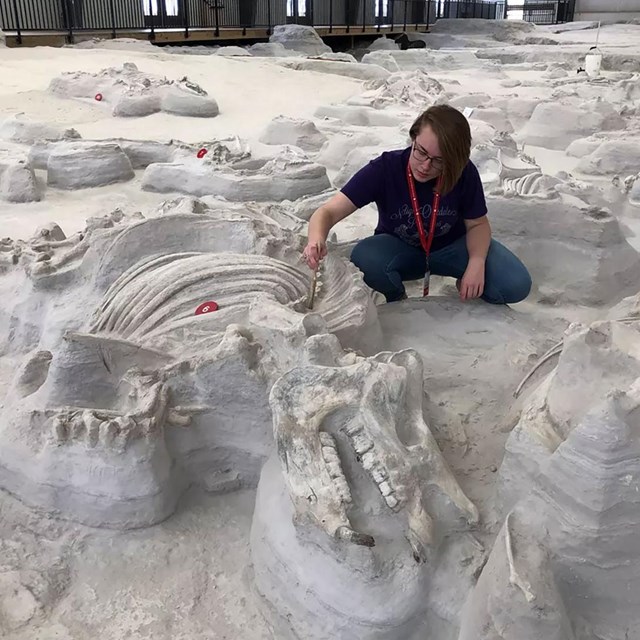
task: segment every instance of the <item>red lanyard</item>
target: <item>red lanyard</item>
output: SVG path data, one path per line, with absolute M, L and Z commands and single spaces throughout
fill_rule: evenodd
M 442 178 L 438 177 L 433 196 L 429 233 L 428 238 L 425 234 L 423 223 L 418 200 L 413 176 L 410 167 L 409 161 L 407 164 L 407 181 L 416 223 L 421 243 L 427 257 L 429 256 L 430 250 L 434 235 L 437 216 L 439 211 L 440 201 L 440 193 Z

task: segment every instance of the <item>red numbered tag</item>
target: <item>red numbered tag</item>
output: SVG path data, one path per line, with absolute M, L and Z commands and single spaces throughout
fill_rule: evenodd
M 103 100 L 103 95 L 101 93 L 97 93 L 95 97 L 95 100 L 99 102 Z
M 203 148 L 197 152 L 197 157 L 200 159 L 204 158 L 207 155 L 208 151 L 207 149 Z
M 195 315 L 200 315 L 213 312 L 219 308 L 217 303 L 213 301 L 209 301 L 201 304 L 195 311 Z

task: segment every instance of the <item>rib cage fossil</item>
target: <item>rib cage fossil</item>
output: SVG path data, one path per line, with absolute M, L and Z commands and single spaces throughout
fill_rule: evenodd
M 93 317 L 91 331 L 95 333 L 113 333 L 133 341 L 140 341 L 172 330 L 193 320 L 195 309 L 205 300 L 214 299 L 226 310 L 247 306 L 249 301 L 261 294 L 283 305 L 295 304 L 305 298 L 309 279 L 299 270 L 283 262 L 262 256 L 233 254 L 180 253 L 153 257 L 139 263 L 124 273 L 109 289 L 100 308 Z

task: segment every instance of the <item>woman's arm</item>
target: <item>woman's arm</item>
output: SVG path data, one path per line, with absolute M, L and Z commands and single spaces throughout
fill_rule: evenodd
M 320 261 L 327 253 L 326 242 L 329 232 L 333 226 L 357 210 L 357 208 L 349 198 L 340 191 L 315 211 L 309 220 L 308 235 L 308 243 L 303 253 L 303 257 L 311 269 L 317 269 Z
M 487 215 L 477 218 L 464 220 L 466 228 L 466 243 L 469 256 L 469 261 L 460 285 L 460 298 L 464 300 L 480 297 L 484 291 L 485 269 L 485 263 L 491 241 L 491 229 Z

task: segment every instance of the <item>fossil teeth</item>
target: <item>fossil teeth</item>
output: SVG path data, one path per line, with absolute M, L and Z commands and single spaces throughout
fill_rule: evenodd
M 368 436 L 363 433 L 359 433 L 352 436 L 352 441 L 353 447 L 356 453 L 360 455 L 364 454 L 369 451 L 374 447 L 374 443 Z
M 391 495 L 393 492 L 393 490 L 389 483 L 385 481 L 379 483 L 379 488 L 381 492 L 384 497 Z
M 379 484 L 387 480 L 389 476 L 385 468 L 380 466 L 378 466 L 371 469 L 370 471 L 373 478 L 376 483 Z
M 335 459 L 337 460 L 327 461 L 325 460 L 330 475 L 333 479 L 342 477 L 342 470 L 340 465 L 339 460 Z
M 71 423 L 70 436 L 72 440 L 80 440 L 84 437 L 86 429 L 84 422 L 80 417 L 74 417 Z
M 363 432 L 363 425 L 358 422 L 352 422 L 344 426 L 343 428 L 345 432 L 348 436 L 352 437 L 359 433 Z
M 54 419 L 53 424 L 53 430 L 55 439 L 59 442 L 63 442 L 67 439 L 68 431 L 66 421 L 61 417 L 59 416 Z
M 392 495 L 385 496 L 385 500 L 388 506 L 393 510 L 395 510 L 400 504 L 399 500 L 394 496 L 396 495 L 390 494 Z
M 336 477 L 338 478 L 334 478 L 334 484 L 338 492 L 343 503 L 352 503 L 352 498 L 351 493 L 348 485 L 345 479 L 341 477 Z
M 369 451 L 361 456 L 361 464 L 365 470 L 370 471 L 376 466 L 377 460 L 374 451 Z
M 321 452 L 328 472 L 334 484 L 334 486 L 340 498 L 343 503 L 352 503 L 352 498 L 351 493 L 347 482 L 343 472 L 341 463 L 335 441 L 332 435 L 326 432 L 320 432 Z
M 357 532 L 349 527 L 343 525 L 338 528 L 335 533 L 335 537 L 340 540 L 344 540 L 361 546 L 371 547 L 375 546 L 375 541 L 373 537 L 367 534 Z
M 106 447 L 111 447 L 115 438 L 117 434 L 117 426 L 114 422 L 110 421 L 104 421 L 100 426 L 100 434 L 99 438 L 102 445 Z
M 322 453 L 323 457 L 326 462 L 330 462 L 339 458 L 337 451 L 335 447 L 323 446 L 322 449 Z
M 90 412 L 85 412 L 83 419 L 85 426 L 87 434 L 87 439 L 89 446 L 94 447 L 97 445 L 99 437 L 99 433 L 101 421 L 93 414 Z
M 335 443 L 333 437 L 329 433 L 325 431 L 319 432 L 319 437 L 322 447 L 329 447 L 334 449 L 336 448 Z

